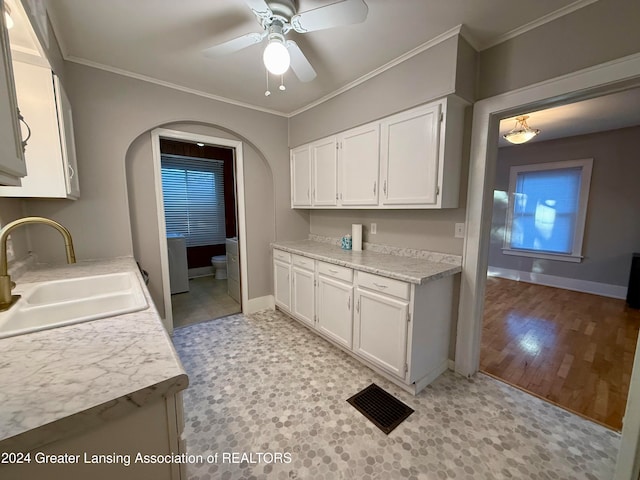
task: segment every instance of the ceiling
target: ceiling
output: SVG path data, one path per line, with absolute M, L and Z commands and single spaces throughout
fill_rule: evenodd
M 65 59 L 148 78 L 280 114 L 289 115 L 342 88 L 415 48 L 462 24 L 469 38 L 478 49 L 486 48 L 536 25 L 591 3 L 596 0 L 539 0 L 524 3 L 511 0 L 365 0 L 370 10 L 364 23 L 303 34 L 290 32 L 288 37 L 297 42 L 319 75 L 314 81 L 301 84 L 290 71 L 285 76 L 286 92 L 280 92 L 272 85 L 273 95 L 265 97 L 265 72 L 261 59 L 264 44 L 256 45 L 223 58 L 206 58 L 200 53 L 203 49 L 247 33 L 262 31 L 258 22 L 243 0 L 58 0 L 45 3 Z M 330 4 L 336 0 L 298 0 L 298 12 Z
M 534 112 L 521 112 L 528 115 L 527 124 L 534 129 L 540 129 L 540 133 L 527 143 L 531 143 L 628 127 L 640 125 L 640 88 L 632 89 L 560 106 Z M 500 132 L 499 147 L 512 145 L 501 137 L 515 126 L 515 116 L 500 121 Z

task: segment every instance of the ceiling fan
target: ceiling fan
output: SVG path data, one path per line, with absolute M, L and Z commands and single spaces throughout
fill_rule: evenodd
M 263 55 L 264 64 L 268 71 L 275 75 L 283 75 L 290 66 L 300 81 L 309 83 L 317 74 L 295 41 L 286 39 L 286 34 L 292 30 L 299 33 L 303 33 L 363 22 L 368 15 L 368 8 L 364 0 L 345 0 L 297 14 L 296 0 L 244 0 L 257 18 L 263 29 L 262 33 L 250 33 L 203 50 L 204 56 L 215 57 L 227 55 L 261 42 L 267 37 L 268 42 Z

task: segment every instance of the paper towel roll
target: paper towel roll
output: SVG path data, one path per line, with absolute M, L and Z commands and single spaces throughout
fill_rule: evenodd
M 352 251 L 362 251 L 362 224 L 352 224 Z

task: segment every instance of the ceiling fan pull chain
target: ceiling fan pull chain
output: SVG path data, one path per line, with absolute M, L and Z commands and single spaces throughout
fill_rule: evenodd
M 280 92 L 281 91 L 285 91 L 286 89 L 285 85 L 284 84 L 284 74 L 282 74 L 281 77 L 281 83 L 279 87 Z
M 271 93 L 269 89 L 269 73 L 265 66 L 266 80 L 266 87 L 265 96 L 267 97 L 271 95 Z

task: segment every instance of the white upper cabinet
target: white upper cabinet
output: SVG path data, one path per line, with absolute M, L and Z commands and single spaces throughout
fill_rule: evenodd
M 459 202 L 460 178 L 464 129 L 464 116 L 467 103 L 454 95 L 443 99 L 405 111 L 366 125 L 343 132 L 336 137 L 330 137 L 292 150 L 292 156 L 301 149 L 310 148 L 312 161 L 312 201 L 303 204 L 292 201 L 292 207 L 321 208 L 331 207 L 369 209 L 423 209 L 456 208 Z M 292 164 L 292 186 L 302 182 Z M 335 176 L 334 166 L 338 166 L 339 175 Z M 296 198 L 295 187 L 291 197 Z M 338 188 L 334 192 L 336 177 Z
M 419 205 L 430 206 L 436 204 L 438 191 L 439 136 L 440 130 L 440 103 L 423 108 L 416 109 L 393 116 L 382 122 L 381 163 L 382 205 Z
M 22 134 L 19 117 L 10 51 L 8 37 L 5 24 L 4 15 L 0 15 L 0 53 L 2 57 L 0 61 L 0 185 L 20 185 L 20 178 L 27 174 L 22 143 Z M 0 0 L 0 12 L 4 12 L 4 1 Z
M 309 144 L 304 146 L 291 150 L 291 191 L 292 207 L 311 206 L 311 158 Z
M 338 170 L 337 147 L 336 137 L 331 137 L 317 142 L 312 143 L 310 147 L 312 162 L 312 179 L 313 184 L 312 201 L 312 206 L 336 206 L 338 197 L 337 192 L 337 174 Z
M 379 125 L 375 123 L 347 131 L 340 135 L 338 141 L 340 147 L 339 151 L 340 179 L 340 205 L 347 206 L 378 205 L 379 157 Z
M 31 131 L 31 136 L 25 148 L 25 156 L 27 167 L 27 176 L 23 178 L 21 186 L 0 187 L 0 195 L 10 197 L 78 198 L 80 193 L 79 188 L 70 104 L 59 80 L 48 67 L 15 61 L 13 66 L 19 106 L 24 116 L 28 119 Z

